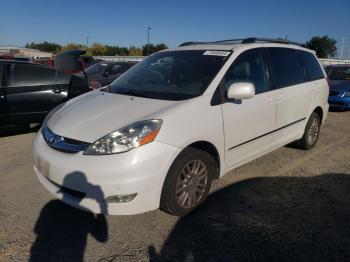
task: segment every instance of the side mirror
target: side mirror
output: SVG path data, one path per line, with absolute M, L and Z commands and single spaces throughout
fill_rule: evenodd
M 65 51 L 61 52 L 55 56 L 54 65 L 55 69 L 65 71 L 74 71 L 81 70 L 81 65 L 79 59 L 80 55 L 81 55 L 85 54 L 86 50 L 67 50 L 69 51 Z
M 229 85 L 228 91 L 227 94 L 227 98 L 232 99 L 242 100 L 243 99 L 248 99 L 254 97 L 255 93 L 255 89 L 254 84 L 253 84 L 249 82 L 237 82 Z
M 109 76 L 109 72 L 107 71 L 105 72 L 103 72 L 102 76 L 104 77 L 108 77 Z

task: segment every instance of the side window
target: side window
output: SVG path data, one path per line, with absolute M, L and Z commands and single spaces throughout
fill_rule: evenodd
M 271 72 L 274 85 L 275 88 L 280 88 L 293 85 L 299 84 L 305 82 L 305 76 L 301 61 L 300 60 L 296 50 L 295 49 L 281 48 L 268 48 L 270 54 L 271 68 Z
M 122 73 L 122 65 L 117 64 L 112 66 L 108 69 L 109 74 L 117 74 Z
M 48 85 L 55 84 L 55 70 L 42 66 L 27 64 L 13 64 L 8 84 L 8 86 L 18 87 L 16 86 L 25 86 Z
M 300 51 L 301 56 L 305 65 L 308 76 L 308 80 L 311 81 L 321 79 L 325 77 L 323 72 L 315 56 L 311 53 L 303 51 Z
M 258 48 L 249 50 L 239 55 L 227 71 L 225 75 L 223 80 L 225 85 L 226 92 L 230 84 L 237 82 L 250 82 L 254 84 L 256 94 L 262 93 L 270 90 L 267 77 L 267 68 L 263 54 L 263 49 Z

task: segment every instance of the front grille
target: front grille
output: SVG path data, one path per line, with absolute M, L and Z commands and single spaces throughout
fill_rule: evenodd
M 331 96 L 336 96 L 340 95 L 341 92 L 337 91 L 330 91 L 329 94 Z
M 48 127 L 46 127 L 42 129 L 42 133 L 43 137 L 46 142 L 50 147 L 59 151 L 65 152 L 68 153 L 76 153 L 81 151 L 85 151 L 90 144 L 90 143 L 85 142 L 63 137 L 53 133 Z

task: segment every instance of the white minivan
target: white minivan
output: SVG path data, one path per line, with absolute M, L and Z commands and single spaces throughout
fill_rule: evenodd
M 159 52 L 148 57 L 128 71 L 110 85 L 77 97 L 59 106 L 50 112 L 33 141 L 34 168 L 36 175 L 45 188 L 54 195 L 68 204 L 78 208 L 104 214 L 123 215 L 135 214 L 160 208 L 175 215 L 183 216 L 198 206 L 206 199 L 213 180 L 220 178 L 230 170 L 294 141 L 303 149 L 311 149 L 317 142 L 321 124 L 325 121 L 328 110 L 327 100 L 329 89 L 326 76 L 313 51 L 291 42 L 271 39 L 248 38 L 243 40 L 228 40 L 208 43 L 192 42 L 185 43 L 176 48 Z

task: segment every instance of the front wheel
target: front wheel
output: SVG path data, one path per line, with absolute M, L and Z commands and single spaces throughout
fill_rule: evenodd
M 175 160 L 170 169 L 165 180 L 162 191 L 160 208 L 166 211 L 177 216 L 183 216 L 190 212 L 202 203 L 208 195 L 214 175 L 216 171 L 216 163 L 212 156 L 208 152 L 193 148 L 186 148 Z
M 317 113 L 313 112 L 310 117 L 307 123 L 304 133 L 303 137 L 299 140 L 297 141 L 297 145 L 301 148 L 306 150 L 310 150 L 311 149 L 315 146 L 317 142 L 319 137 L 321 121 L 319 116 Z

